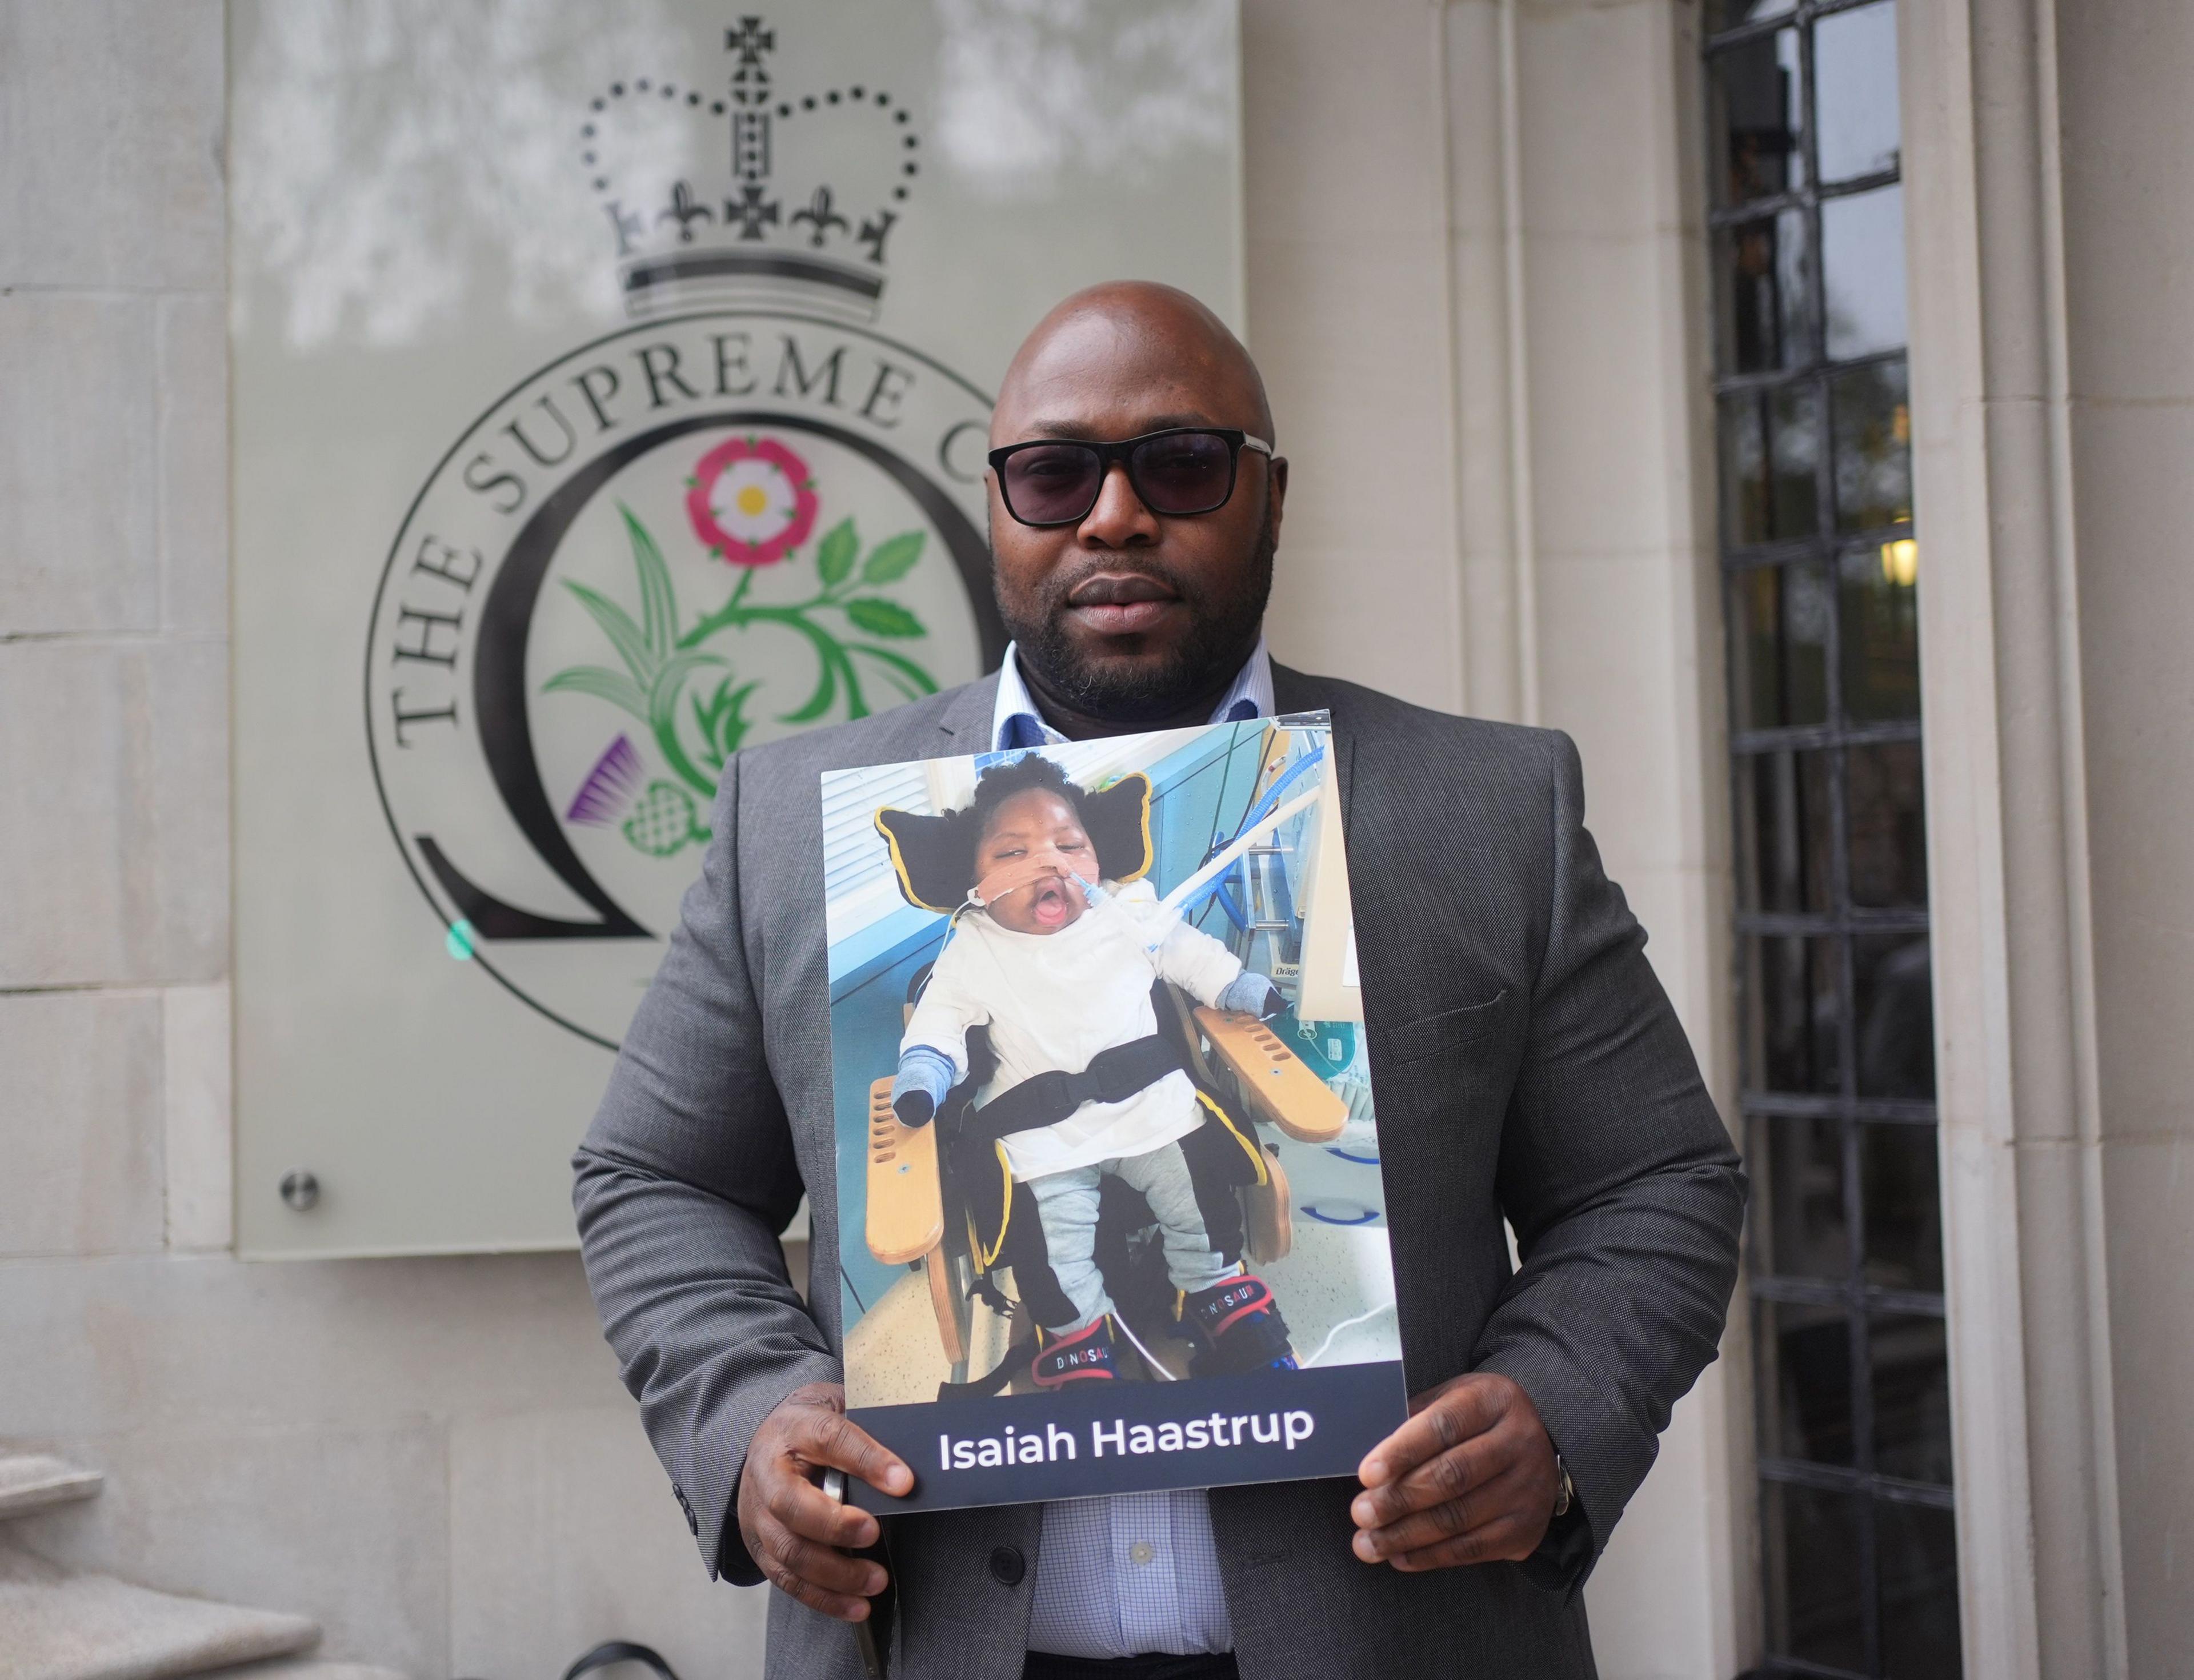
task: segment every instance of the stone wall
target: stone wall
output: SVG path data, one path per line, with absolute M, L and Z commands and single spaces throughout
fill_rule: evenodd
M 22 1526 L 41 1551 L 164 1587 L 311 1614 L 328 1628 L 327 1651 L 432 1677 L 551 1675 L 594 1639 L 620 1634 L 655 1643 L 688 1677 L 759 1672 L 761 1596 L 708 1584 L 599 1338 L 575 1259 L 564 1256 L 243 1265 L 229 1247 L 227 480 L 222 203 L 222 10 L 217 0 L 0 0 L 0 1432 L 107 1471 L 103 1498 Z M 1584 745 L 1596 832 L 1655 937 L 1655 958 L 1718 1080 L 1724 1069 L 1718 657 L 1702 627 L 1696 289 L 1684 4 L 1525 2 L 1508 43 L 1497 0 L 1326 6 L 1316 0 L 1251 0 L 1244 20 L 1249 322 L 1296 473 L 1272 628 L 1281 657 L 1442 705 L 1562 725 Z M 1726 1401 L 1719 1371 L 1686 1406 L 1591 1596 L 1611 1678 L 1732 1671 L 1743 1569 L 1732 1562 Z
M 102 1498 L 19 1526 L 19 1537 L 47 1554 L 168 1589 L 310 1614 L 328 1630 L 325 1651 L 428 1676 L 553 1676 L 592 1640 L 617 1631 L 655 1642 L 688 1677 L 759 1671 L 761 1596 L 709 1585 L 620 1386 L 571 1256 L 249 1266 L 230 1258 L 226 318 L 223 208 L 223 11 L 217 0 L 57 5 L 17 0 L 0 9 L 0 1435 L 55 1448 L 108 1474 Z

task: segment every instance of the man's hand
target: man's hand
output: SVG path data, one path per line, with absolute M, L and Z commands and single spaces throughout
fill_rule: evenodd
M 1353 1500 L 1351 1514 L 1358 1528 L 1353 1549 L 1364 1562 L 1389 1561 L 1397 1570 L 1418 1571 L 1498 1560 L 1522 1561 L 1536 1549 L 1551 1522 L 1560 1482 L 1554 1449 L 1534 1405 L 1520 1387 L 1505 1376 L 1482 1373 L 1463 1375 L 1411 1401 L 1412 1418 L 1367 1455 L 1358 1470 L 1366 1491 Z
M 836 1467 L 892 1495 L 911 1492 L 915 1478 L 906 1465 L 844 1417 L 844 1391 L 840 1385 L 817 1383 L 795 1389 L 765 1419 L 753 1437 L 739 1484 L 737 1507 L 740 1533 L 750 1556 L 770 1581 L 812 1608 L 847 1622 L 864 1621 L 870 1613 L 870 1598 L 883 1591 L 887 1578 L 881 1565 L 837 1549 L 863 1549 L 876 1543 L 881 1530 L 873 1515 L 827 1498 L 812 1476 L 818 1468 Z

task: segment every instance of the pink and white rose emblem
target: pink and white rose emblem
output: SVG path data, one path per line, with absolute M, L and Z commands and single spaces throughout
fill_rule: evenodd
M 701 542 L 717 557 L 740 565 L 759 566 L 775 563 L 811 535 L 819 505 L 807 462 L 774 439 L 732 439 L 708 451 L 697 464 L 686 501 L 689 519 Z

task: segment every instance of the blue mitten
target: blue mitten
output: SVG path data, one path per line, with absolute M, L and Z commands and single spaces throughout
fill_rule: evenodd
M 916 1128 L 929 1122 L 954 1082 L 954 1064 L 949 1057 L 930 1046 L 916 1045 L 902 1052 L 892 1090 L 893 1109 L 903 1125 Z
M 1222 1010 L 1254 1014 L 1262 1020 L 1281 1012 L 1286 1005 L 1269 978 L 1245 970 L 1220 995 L 1219 1006 Z

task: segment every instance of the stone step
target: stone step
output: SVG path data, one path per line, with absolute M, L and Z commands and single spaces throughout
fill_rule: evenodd
M 191 1680 L 411 1680 L 399 1671 L 373 1666 L 307 1658 L 290 1658 L 204 1671 L 192 1677 Z
M 309 1620 L 155 1591 L 101 1574 L 72 1573 L 20 1550 L 0 1546 L 0 1644 L 7 1680 L 172 1680 L 296 1654 L 317 1643 L 320 1631 Z
M 49 1455 L 0 1451 L 0 1522 L 65 1503 L 92 1498 L 99 1493 L 104 1479 L 100 1472 L 81 1469 Z

